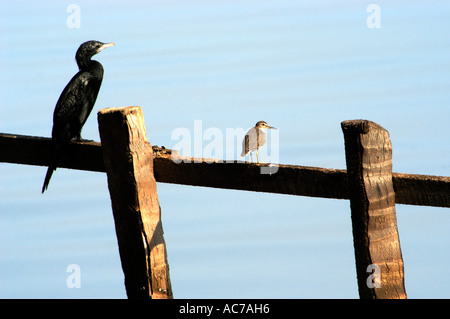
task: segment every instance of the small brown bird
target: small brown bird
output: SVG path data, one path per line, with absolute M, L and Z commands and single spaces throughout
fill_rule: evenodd
M 277 128 L 269 126 L 265 121 L 258 121 L 255 125 L 255 127 L 249 129 L 244 138 L 242 146 L 242 150 L 241 157 L 245 157 L 250 152 L 251 161 L 253 161 L 252 152 L 256 150 L 257 162 L 259 164 L 259 160 L 258 149 L 266 143 L 266 135 L 263 130 L 266 129 L 273 129 L 277 130 Z

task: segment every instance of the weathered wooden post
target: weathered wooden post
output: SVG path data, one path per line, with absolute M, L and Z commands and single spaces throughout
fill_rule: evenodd
M 347 169 L 350 195 L 351 213 L 358 284 L 360 298 L 367 299 L 379 299 L 406 298 L 404 283 L 404 269 L 397 226 L 395 208 L 395 195 L 392 179 L 392 147 L 388 132 L 376 123 L 364 120 L 343 121 L 341 124 L 344 135 Z
M 160 208 L 156 188 L 156 183 L 153 172 L 153 152 L 151 144 L 147 140 L 143 113 L 140 107 L 124 107 L 122 108 L 111 108 L 100 110 L 98 114 L 98 121 L 105 167 L 107 174 L 109 188 L 121 261 L 125 277 L 125 285 L 128 298 L 144 298 L 163 299 L 172 298 L 172 293 L 166 249 L 163 233 Z

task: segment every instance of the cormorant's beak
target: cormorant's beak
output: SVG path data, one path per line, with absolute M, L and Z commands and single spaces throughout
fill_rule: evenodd
M 106 48 L 110 47 L 115 46 L 115 43 L 111 42 L 112 43 L 106 43 L 101 46 L 98 50 L 98 52 L 99 52 Z

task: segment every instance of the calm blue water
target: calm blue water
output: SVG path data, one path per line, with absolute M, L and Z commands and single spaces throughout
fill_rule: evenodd
M 96 112 L 103 107 L 137 105 L 143 108 L 149 142 L 171 148 L 177 143 L 170 136 L 178 128 L 194 129 L 194 121 L 201 120 L 203 129 L 248 128 L 261 119 L 279 128 L 279 159 L 280 163 L 345 169 L 344 147 L 340 121 L 362 118 L 376 122 L 390 131 L 394 152 L 394 172 L 450 176 L 449 112 L 450 98 L 450 43 L 448 39 L 450 4 L 446 1 L 377 1 L 380 11 L 380 28 L 368 28 L 366 21 L 371 13 L 365 10 L 374 1 L 160 1 L 144 2 L 56 1 L 18 1 L 1 3 L 0 20 L 0 132 L 50 137 L 54 106 L 64 86 L 77 71 L 74 56 L 79 44 L 87 40 L 114 41 L 117 45 L 100 53 L 96 58 L 105 67 L 105 76 L 95 109 L 83 130 L 83 138 L 99 140 Z M 191 187 L 158 183 L 158 190 L 175 298 L 358 298 L 351 229 L 349 203 L 345 201 Z M 0 164 L 0 298 L 126 298 L 105 174 L 57 169 L 46 195 L 39 194 L 47 168 Z M 397 205 L 397 217 L 405 269 L 406 290 L 410 298 L 450 298 L 449 263 L 449 209 Z M 66 270 L 71 263 L 80 266 L 80 288 L 68 288 L 66 281 L 70 274 Z M 72 11 L 66 12 L 72 3 L 80 8 L 79 27 L 70 28 Z

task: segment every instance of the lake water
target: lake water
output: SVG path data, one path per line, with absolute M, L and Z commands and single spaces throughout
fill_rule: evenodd
M 96 112 L 104 107 L 137 105 L 143 108 L 149 141 L 154 145 L 173 147 L 179 142 L 171 134 L 179 128 L 194 132 L 195 123 L 201 123 L 203 133 L 210 128 L 225 134 L 227 128 L 247 129 L 262 119 L 279 129 L 279 163 L 345 169 L 344 145 L 340 123 L 345 120 L 362 118 L 374 121 L 388 130 L 393 144 L 394 172 L 449 176 L 450 168 L 450 88 L 450 3 L 446 1 L 378 1 L 371 7 L 372 1 L 193 1 L 156 1 L 77 1 L 26 1 L 2 2 L 0 14 L 0 94 L 0 132 L 50 137 L 54 106 L 64 86 L 77 71 L 74 55 L 81 42 L 93 39 L 117 44 L 94 57 L 105 67 L 104 81 L 93 112 L 83 130 L 83 138 L 99 141 Z M 175 298 L 358 298 L 349 205 L 347 201 L 214 189 L 157 183 L 173 289 Z M 46 168 L 0 163 L 0 298 L 126 298 L 105 174 L 58 169 L 52 177 L 48 192 L 40 194 Z M 448 273 L 450 237 L 448 231 L 450 217 L 448 209 L 397 205 L 397 218 L 405 269 L 406 290 L 409 298 L 449 298 L 450 294 Z M 69 288 L 67 283 L 72 263 L 79 266 L 81 288 Z M 198 135 L 204 145 L 191 153 L 202 152 L 209 141 Z M 239 159 L 240 148 L 229 152 Z

